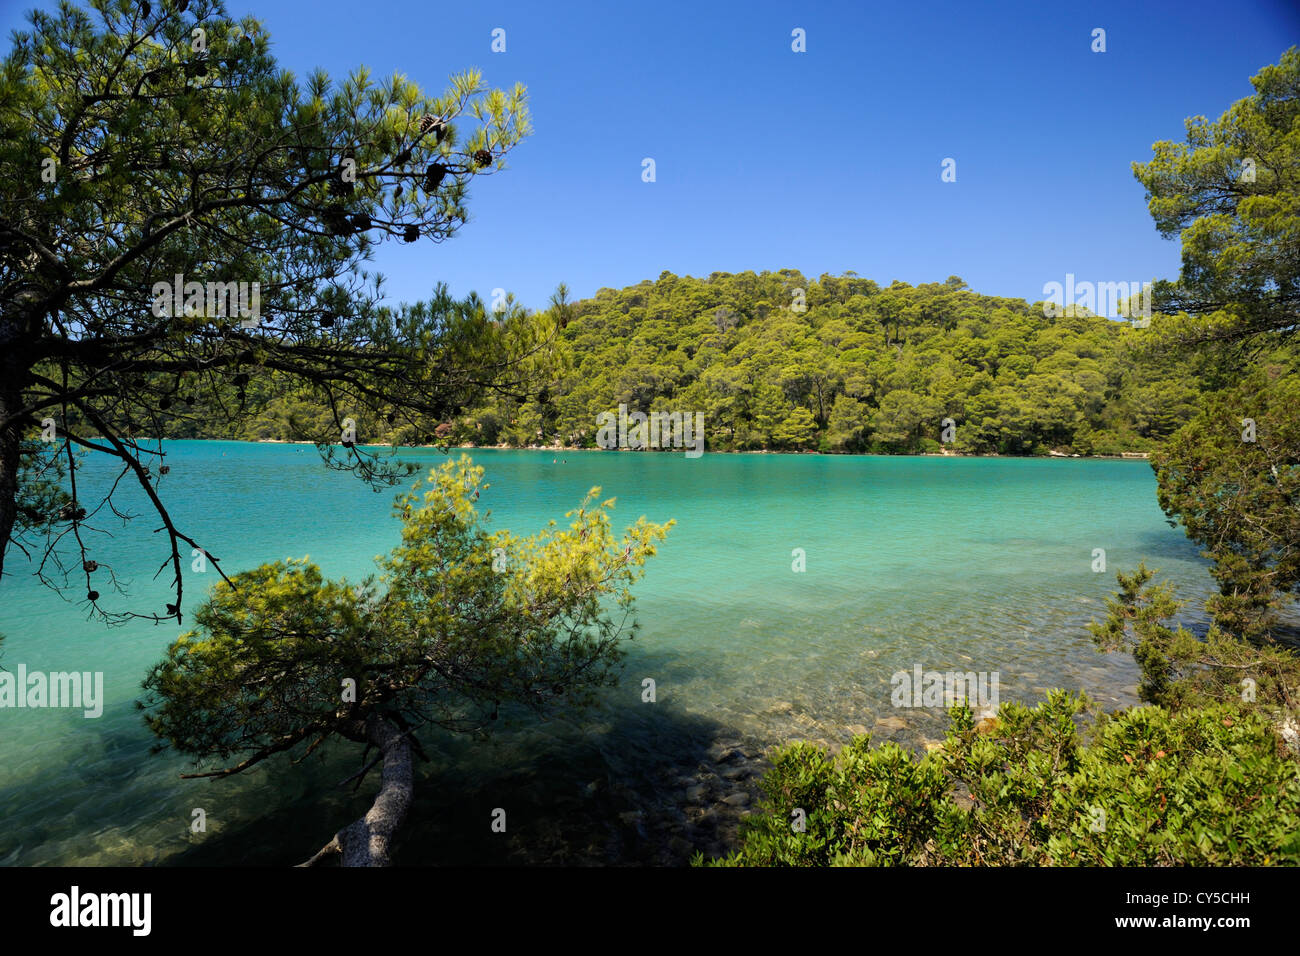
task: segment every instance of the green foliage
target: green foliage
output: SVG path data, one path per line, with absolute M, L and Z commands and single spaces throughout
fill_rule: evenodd
M 1295 696 L 1300 684 L 1300 657 L 1285 645 L 1260 640 L 1250 641 L 1215 622 L 1202 638 L 1180 625 L 1170 627 L 1181 607 L 1168 584 L 1152 584 L 1153 573 L 1142 564 L 1134 574 L 1117 573 L 1121 591 L 1108 601 L 1108 613 L 1103 621 L 1089 625 L 1095 642 L 1102 651 L 1131 651 L 1143 674 L 1138 690 L 1142 699 L 1172 708 L 1196 707 L 1215 702 L 1248 701 L 1281 721 L 1300 713 L 1300 700 Z
M 862 736 L 833 758 L 819 748 L 801 742 L 778 751 L 763 782 L 766 798 L 744 823 L 739 851 L 711 865 L 736 866 L 886 865 L 1259 865 L 1300 863 L 1300 780 L 1295 762 L 1280 756 L 1273 726 L 1259 714 L 1222 704 L 1180 714 L 1149 706 L 1098 718 L 1085 737 L 1079 727 L 1088 699 L 1056 690 L 1035 707 L 1006 703 L 991 731 L 976 728 L 968 707 L 955 707 L 943 748 L 918 758 L 890 743 L 875 748 Z M 794 810 L 806 812 L 806 831 L 796 831 Z
M 594 448 L 597 416 L 624 403 L 630 411 L 703 411 L 707 446 L 713 450 L 814 449 L 842 452 L 914 453 L 937 448 L 945 416 L 957 421 L 955 450 L 974 453 L 1045 454 L 1050 450 L 1113 453 L 1151 448 L 1194 414 L 1198 392 L 1181 367 L 1154 356 L 1139 367 L 1127 347 L 1139 333 L 1124 324 L 1074 310 L 1064 316 L 1044 317 L 1042 308 L 1019 300 L 977 295 L 959 280 L 915 286 L 897 282 L 885 289 L 856 276 L 805 278 L 793 269 L 772 273 L 711 274 L 706 280 L 669 274 L 620 290 L 602 289 L 592 299 L 570 303 L 562 337 L 573 365 L 540 400 L 520 402 L 493 397 L 461 415 L 458 435 L 473 442 L 488 434 L 500 442 L 525 445 L 560 443 Z M 795 289 L 805 290 L 804 311 L 791 308 Z
M 955 450 L 971 454 L 1046 454 L 1049 450 L 1098 455 L 1151 448 L 1195 415 L 1199 393 L 1179 364 L 1155 354 L 1138 363 L 1130 346 L 1136 333 L 1125 325 L 1081 312 L 1049 318 L 1025 301 L 979 296 L 954 282 L 917 286 L 895 283 L 883 292 L 870 280 L 828 276 L 812 281 L 786 269 L 778 273 L 713 274 L 705 280 L 670 275 L 619 291 L 603 289 L 592 300 L 560 303 L 535 316 L 513 309 L 513 321 L 534 330 L 514 352 L 530 357 L 533 380 L 549 374 L 551 383 L 520 398 L 523 388 L 503 389 L 446 407 L 439 417 L 409 412 L 393 419 L 384 406 L 357 414 L 359 440 L 378 443 L 534 446 L 555 443 L 594 448 L 597 417 L 624 402 L 631 411 L 703 411 L 711 449 L 900 453 L 937 452 L 945 416 L 957 421 Z M 250 416 L 234 426 L 204 427 L 202 416 L 178 414 L 160 420 L 164 435 L 283 440 L 305 433 L 300 423 L 324 416 L 318 394 L 292 389 L 274 369 L 255 370 L 247 387 Z M 801 313 L 770 305 L 790 298 L 790 288 L 805 288 L 807 309 Z M 556 349 L 544 348 L 546 329 L 561 329 Z M 327 414 L 318 427 L 326 433 L 334 421 Z
M 1300 374 L 1274 369 L 1246 375 L 1239 384 L 1207 398 L 1202 412 L 1151 456 L 1157 476 L 1159 502 L 1165 513 L 1183 523 L 1188 536 L 1205 548 L 1204 554 L 1216 563 L 1212 572 L 1221 590 L 1206 606 L 1219 626 L 1249 642 L 1265 641 L 1275 624 L 1280 597 L 1300 591 L 1300 409 Z
M 232 771 L 313 740 L 313 747 L 336 733 L 348 737 L 373 714 L 410 728 L 429 724 L 469 731 L 495 719 L 502 702 L 542 711 L 560 700 L 573 707 L 591 702 L 596 689 L 613 681 L 633 609 L 630 587 L 672 524 L 653 524 L 641 518 L 617 539 L 610 530 L 611 499 L 598 503 L 594 488 L 562 529 L 553 522 L 529 538 L 486 529 L 477 508 L 484 473 L 464 457 L 433 470 L 423 484 L 396 504 L 403 523 L 401 543 L 382 563 L 383 576 L 356 584 L 323 579 L 319 569 L 305 560 L 264 565 L 217 584 L 195 616 L 197 629 L 179 637 L 144 681 L 146 722 L 155 735 L 200 761 L 248 754 Z M 344 680 L 355 680 L 355 701 L 343 697 Z
M 1263 68 L 1251 81 L 1257 93 L 1233 104 L 1216 122 L 1199 115 L 1186 120 L 1186 143 L 1156 142 L 1152 161 L 1133 165 L 1134 173 L 1147 189 L 1148 208 L 1162 236 L 1182 235 L 1182 269 L 1176 282 L 1156 282 L 1153 291 L 1157 310 L 1175 314 L 1153 324 L 1161 341 L 1172 346 L 1239 340 L 1275 333 L 1292 333 L 1300 316 L 1300 182 L 1294 174 L 1300 163 L 1300 52 L 1295 46 L 1285 51 L 1278 64 Z
M 66 459 L 57 444 L 37 441 L 21 442 L 18 476 L 18 491 L 14 540 L 20 548 L 25 536 L 48 533 L 59 524 L 68 520 L 73 512 L 73 498 L 64 487 L 64 480 L 69 472 Z
M 1161 508 L 1204 548 L 1220 591 L 1205 602 L 1213 623 L 1202 637 L 1174 622 L 1182 604 L 1143 564 L 1134 574 L 1117 574 L 1121 592 L 1108 602 L 1107 618 L 1089 628 L 1102 651 L 1129 650 L 1141 668 L 1140 697 L 1172 709 L 1187 729 L 1179 739 L 1168 738 L 1153 707 L 1129 712 L 1109 724 L 1127 723 L 1140 735 L 1102 732 L 1101 742 L 1132 766 L 1156 750 L 1142 778 L 1127 781 L 1131 794 L 1123 800 L 1123 844 L 1101 855 L 1101 861 L 1219 863 L 1297 862 L 1300 838 L 1291 816 L 1294 798 L 1273 796 L 1283 808 L 1271 827 L 1256 814 L 1279 786 L 1294 794 L 1295 766 L 1276 767 L 1276 727 L 1293 751 L 1300 712 L 1300 655 L 1278 639 L 1278 611 L 1300 587 L 1300 377 L 1296 376 L 1294 331 L 1299 314 L 1300 202 L 1294 174 L 1300 149 L 1300 53 L 1294 47 L 1252 79 L 1257 95 L 1238 102 L 1215 124 L 1199 116 L 1187 121 L 1187 144 L 1156 143 L 1154 161 L 1133 167 L 1148 191 L 1149 209 L 1163 235 L 1182 235 L 1183 261 L 1178 281 L 1156 283 L 1155 296 L 1163 315 L 1138 355 L 1176 355 L 1210 390 L 1199 413 L 1151 455 Z M 1085 860 L 1096 853 L 1095 841 L 1077 827 L 1053 838 Z M 1106 778 L 1081 791 L 1096 800 L 1102 788 L 1125 782 L 1125 769 L 1112 762 Z M 1170 849 L 1173 827 L 1183 828 L 1186 850 Z M 1254 740 L 1236 737 L 1243 728 L 1261 730 Z
M 152 620 L 181 619 L 180 555 L 195 544 L 172 522 L 154 485 L 163 455 L 139 436 L 283 437 L 337 445 L 350 418 L 372 435 L 428 421 L 433 430 L 492 388 L 523 397 L 536 393 L 537 368 L 548 364 L 556 329 L 517 308 L 491 318 L 475 296 L 457 303 L 438 285 L 428 302 L 390 306 L 366 265 L 379 241 L 443 241 L 466 221 L 469 183 L 495 172 L 531 129 L 525 91 L 491 89 L 476 69 L 452 76 L 441 94 L 428 94 L 402 74 L 376 80 L 363 65 L 339 80 L 318 71 L 300 79 L 277 65 L 263 24 L 229 16 L 220 0 L 146 4 L 128 0 L 94 0 L 32 11 L 0 66 L 0 568 L 9 544 L 49 528 L 19 511 L 19 499 L 39 499 L 44 491 L 19 483 L 20 446 L 44 416 L 57 419 L 59 443 L 115 460 L 147 496 L 170 546 L 175 600 L 167 612 L 132 613 Z M 407 476 L 402 466 L 361 450 L 358 443 L 327 460 L 379 485 Z M 76 564 L 93 559 L 79 539 L 56 530 L 46 549 L 78 539 Z

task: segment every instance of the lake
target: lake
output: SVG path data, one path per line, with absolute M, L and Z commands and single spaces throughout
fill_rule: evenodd
M 998 674 L 1000 700 L 1037 701 L 1048 687 L 1082 688 L 1108 708 L 1134 704 L 1138 669 L 1127 655 L 1098 655 L 1086 629 L 1115 587 L 1114 573 L 1145 560 L 1191 600 L 1185 621 L 1197 625 L 1210 581 L 1196 549 L 1156 506 L 1152 469 L 1143 461 L 847 456 L 518 451 L 468 451 L 486 469 L 492 524 L 526 534 L 575 506 L 593 484 L 617 499 L 615 527 L 638 518 L 677 521 L 636 591 L 641 629 L 631 644 L 622 682 L 580 719 L 509 720 L 487 740 L 426 734 L 415 805 L 396 858 L 399 863 L 682 863 L 694 848 L 721 853 L 756 786 L 764 749 L 792 738 L 841 744 L 863 730 L 917 749 L 944 733 L 943 708 L 891 706 L 891 674 L 917 669 Z M 133 705 L 142 677 L 181 629 L 141 622 L 108 629 L 37 583 L 16 551 L 0 595 L 1 665 L 12 671 L 103 671 L 106 702 L 98 720 L 70 710 L 0 709 L 0 864 L 285 864 L 305 859 L 369 805 L 377 774 L 357 792 L 336 785 L 358 768 L 359 748 L 339 746 L 293 766 L 282 760 L 243 777 L 219 781 L 178 779 L 191 764 L 174 754 L 150 755 L 151 738 Z M 161 489 L 177 523 L 233 572 L 270 560 L 308 555 L 329 575 L 360 578 L 399 540 L 390 491 L 375 495 L 356 479 L 324 469 L 313 446 L 173 441 Z M 169 571 L 151 580 L 164 552 L 142 497 L 127 495 L 131 510 L 146 515 L 92 547 L 92 557 L 130 583 L 130 607 L 163 607 Z M 190 572 L 186 559 L 186 613 L 216 575 Z M 101 487 L 114 476 L 91 458 L 78 480 Z M 432 449 L 402 453 L 428 467 L 447 457 Z M 489 830 L 495 808 L 507 810 L 506 833 Z M 206 833 L 190 832 L 196 808 L 206 816 Z M 655 680 L 656 701 L 642 701 L 644 678 Z M 1093 571 L 1098 548 L 1105 550 L 1106 573 Z M 128 606 L 103 588 L 106 606 Z

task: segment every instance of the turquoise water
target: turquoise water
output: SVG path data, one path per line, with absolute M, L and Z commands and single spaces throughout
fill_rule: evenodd
M 677 862 L 692 848 L 724 849 L 736 814 L 714 814 L 683 794 L 703 780 L 710 795 L 753 789 L 752 770 L 718 754 L 732 744 L 749 756 L 792 737 L 838 743 L 863 730 L 916 747 L 943 734 L 941 710 L 891 707 L 891 673 L 923 669 L 999 672 L 1001 699 L 1034 700 L 1050 687 L 1083 688 L 1110 708 L 1135 703 L 1136 668 L 1129 657 L 1096 653 L 1084 625 L 1102 614 L 1116 571 L 1146 560 L 1198 603 L 1210 585 L 1195 547 L 1166 523 L 1155 502 L 1154 479 L 1146 462 L 790 455 L 704 455 L 474 450 L 492 486 L 482 499 L 496 525 L 527 533 L 574 506 L 593 484 L 617 499 L 616 520 L 678 520 L 637 591 L 641 630 L 631 646 L 623 683 L 581 720 L 522 721 L 483 741 L 428 734 L 417 803 L 399 858 L 402 862 Z M 104 716 L 88 721 L 77 711 L 0 709 L 0 864 L 285 863 L 305 859 L 368 804 L 374 777 L 357 794 L 334 786 L 356 769 L 357 752 L 342 746 L 293 768 L 285 761 L 232 781 L 180 780 L 189 763 L 173 754 L 149 755 L 151 740 L 133 706 L 143 674 L 179 632 L 175 625 L 136 623 L 108 629 L 37 584 L 18 554 L 0 589 L 1 664 L 11 670 L 105 672 Z M 162 487 L 176 522 L 233 572 L 275 558 L 310 556 L 331 576 L 361 577 L 398 540 L 390 493 L 373 494 L 354 478 L 325 470 L 312 446 L 175 441 Z M 106 605 L 163 607 L 167 574 L 153 582 L 162 544 L 144 517 L 93 546 L 91 556 L 129 582 L 130 596 Z M 214 577 L 187 570 L 187 611 Z M 508 810 L 507 833 L 489 831 L 495 807 Z M 431 466 L 446 457 L 429 449 L 404 454 Z M 92 462 L 80 473 L 88 483 L 112 478 Z M 207 832 L 189 832 L 193 809 L 206 812 Z M 656 680 L 657 702 L 640 700 L 644 677 Z M 1092 571 L 1094 548 L 1106 549 L 1107 573 Z M 805 550 L 806 572 L 792 572 L 793 549 Z

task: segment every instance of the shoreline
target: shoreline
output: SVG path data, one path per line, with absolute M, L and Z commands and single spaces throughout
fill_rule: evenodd
M 867 453 L 824 452 L 813 450 L 785 451 L 766 449 L 719 449 L 705 450 L 705 454 L 761 455 L 811 455 L 831 457 L 906 457 L 1039 459 L 1072 460 L 1149 461 L 1149 452 L 1124 452 L 1113 455 L 1090 455 L 1057 453 L 1016 455 L 984 454 L 953 452 L 885 453 L 873 452 Z M 474 444 L 441 445 L 433 444 L 405 445 L 362 444 L 367 448 L 466 450 L 478 449 L 578 453 L 677 453 L 682 449 L 610 449 L 540 445 L 518 446 L 503 444 L 484 445 Z M 315 445 L 312 441 L 273 439 L 215 439 L 190 438 L 186 439 L 163 439 L 167 441 L 228 441 L 246 444 L 270 444 Z

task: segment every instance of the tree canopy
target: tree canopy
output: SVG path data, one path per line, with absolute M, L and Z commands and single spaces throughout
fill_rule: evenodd
M 1201 633 L 1174 623 L 1183 603 L 1143 565 L 1131 574 L 1117 573 L 1121 591 L 1109 604 L 1107 618 L 1092 627 L 1094 639 L 1105 650 L 1129 649 L 1142 669 L 1141 697 L 1154 703 L 1183 708 L 1233 700 L 1269 713 L 1292 751 L 1300 741 L 1300 704 L 1294 693 L 1300 665 L 1283 611 L 1300 588 L 1300 385 L 1296 347 L 1296 161 L 1300 138 L 1300 51 L 1292 48 L 1253 79 L 1257 95 L 1238 102 L 1214 125 L 1197 116 L 1187 121 L 1189 144 L 1155 143 L 1156 158 L 1134 170 L 1148 187 L 1151 213 L 1165 235 L 1181 234 L 1184 256 L 1179 280 L 1159 287 L 1165 304 L 1192 312 L 1165 315 L 1155 323 L 1149 349 L 1199 368 L 1207 388 L 1198 413 L 1151 455 L 1161 509 L 1203 548 L 1219 591 L 1204 602 L 1212 624 Z
M 485 443 L 538 444 L 554 441 L 593 447 L 597 415 L 625 403 L 630 411 L 703 411 L 709 449 L 903 453 L 939 450 L 941 443 L 959 452 L 1012 454 L 1101 453 L 1148 449 L 1194 414 L 1198 388 L 1176 365 L 1154 358 L 1140 367 L 1127 345 L 1149 332 L 1077 309 L 1053 318 L 1024 300 L 979 295 L 958 278 L 915 286 L 896 281 L 887 287 L 853 275 L 807 278 L 795 270 L 690 278 L 669 274 L 620 290 L 602 289 L 591 299 L 571 303 L 562 338 L 571 351 L 572 370 L 540 401 L 518 402 L 494 397 L 466 412 L 455 435 Z M 944 442 L 944 418 L 955 421 L 953 441 Z
M 1276 369 L 1247 376 L 1239 386 L 1208 398 L 1203 412 L 1181 430 L 1153 457 L 1161 508 L 1183 524 L 1189 537 L 1201 544 L 1215 563 L 1213 573 L 1223 593 L 1209 606 L 1235 634 L 1254 636 L 1267 632 L 1275 617 L 1274 595 L 1300 591 L 1300 406 L 1300 375 Z
M 1179 278 L 1154 284 L 1155 308 L 1177 318 L 1163 323 L 1162 338 L 1172 344 L 1234 342 L 1295 331 L 1300 315 L 1300 50 L 1292 46 L 1275 65 L 1266 66 L 1251 81 L 1257 93 L 1233 104 L 1216 122 L 1199 115 L 1186 120 L 1187 142 L 1160 141 L 1153 145 L 1154 156 L 1149 162 L 1132 164 L 1136 176 L 1146 188 L 1149 210 L 1162 236 L 1182 238 L 1182 263 Z
M 1134 165 L 1135 175 L 1147 186 L 1150 212 L 1163 235 L 1181 237 L 1183 256 L 1178 280 L 1157 285 L 1158 302 L 1169 312 L 1154 324 L 1150 345 L 1183 361 L 1198 362 L 1210 372 L 1200 412 L 1153 455 L 1160 507 L 1205 549 L 1221 592 L 1206 604 L 1219 629 L 1251 645 L 1275 637 L 1278 608 L 1300 587 L 1300 434 L 1296 409 L 1300 394 L 1295 333 L 1300 312 L 1300 49 L 1293 47 L 1251 79 L 1257 93 L 1234 104 L 1215 124 L 1198 116 L 1187 120 L 1187 144 L 1156 142 L 1153 161 Z
M 917 453 L 946 447 L 969 454 L 1111 454 L 1150 449 L 1194 415 L 1202 387 L 1184 360 L 1134 348 L 1152 331 L 1093 315 L 1080 307 L 1049 317 L 1041 305 L 974 293 L 958 278 L 915 286 L 896 282 L 887 287 L 850 275 L 807 279 L 793 269 L 772 273 L 713 274 L 704 279 L 671 275 L 573 302 L 561 295 L 542 317 L 560 330 L 547 384 L 533 392 L 491 393 L 445 419 L 422 416 L 391 423 L 378 413 L 357 423 L 362 440 L 402 444 L 445 443 L 596 446 L 598 416 L 626 403 L 629 412 L 702 412 L 707 446 L 714 450 L 817 450 L 827 452 Z M 160 423 L 171 437 L 282 439 L 292 436 L 291 420 L 322 414 L 307 397 L 283 388 L 274 370 L 250 380 L 247 394 L 259 396 L 261 413 L 240 423 L 164 415 Z M 952 441 L 944 440 L 944 418 L 955 421 Z
M 181 549 L 203 547 L 172 522 L 165 505 L 166 450 L 157 442 L 167 418 L 201 415 L 209 422 L 243 422 L 260 411 L 247 400 L 249 382 L 273 371 L 277 386 L 311 403 L 319 413 L 284 424 L 297 438 L 347 445 L 329 460 L 373 482 L 392 482 L 408 472 L 352 443 L 346 422 L 380 414 L 396 422 L 419 415 L 440 420 L 492 389 L 531 394 L 530 376 L 552 332 L 518 311 L 490 319 L 476 299 L 456 303 L 439 287 L 429 302 L 391 307 L 382 300 L 381 279 L 362 268 L 381 240 L 444 242 L 465 220 L 469 182 L 504 167 L 504 158 L 530 131 L 525 91 L 489 89 L 475 70 L 454 76 L 445 92 L 430 96 L 402 74 L 377 82 L 363 66 L 337 83 L 318 70 L 302 80 L 277 66 L 259 21 L 230 19 L 219 0 L 147 3 L 92 0 L 89 10 L 63 3 L 54 13 L 35 11 L 0 68 L 0 572 L 10 545 L 40 556 L 39 573 L 57 587 L 79 591 L 104 616 L 94 578 L 96 520 L 115 513 L 111 501 L 76 501 L 76 451 L 116 459 L 123 480 L 142 487 L 167 535 L 176 600 L 165 608 L 126 612 L 155 620 L 182 617 Z M 50 498 L 64 468 L 71 486 Z
M 503 703 L 542 713 L 560 702 L 570 708 L 591 703 L 595 689 L 612 683 L 622 654 L 619 642 L 634 629 L 631 587 L 671 526 L 639 519 L 618 539 L 609 528 L 613 499 L 599 501 L 594 487 L 562 530 L 553 522 L 529 538 L 487 529 L 476 503 L 487 486 L 482 471 L 463 456 L 431 471 L 424 483 L 397 501 L 403 540 L 382 563 L 382 575 L 356 583 L 325 580 L 317 567 L 304 561 L 267 564 L 218 583 L 194 615 L 197 629 L 180 636 L 144 681 L 146 722 L 156 735 L 200 762 L 239 760 L 197 776 L 231 776 L 280 753 L 303 755 L 336 737 L 376 746 L 384 762 L 384 782 L 372 813 L 339 833 L 323 852 L 341 852 L 345 863 L 380 865 L 388 862 L 390 841 L 406 812 L 413 787 L 410 765 L 414 731 L 431 725 L 459 731 L 478 730 L 496 719 Z

